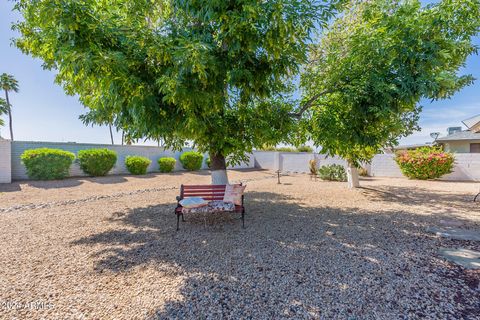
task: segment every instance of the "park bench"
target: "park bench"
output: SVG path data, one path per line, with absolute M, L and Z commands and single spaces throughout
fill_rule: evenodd
M 209 202 L 216 201 L 223 201 L 225 193 L 226 185 L 183 185 L 182 183 L 180 190 L 180 195 L 176 197 L 177 201 L 177 206 L 175 209 L 175 213 L 177 217 L 177 232 L 179 229 L 179 225 L 180 217 L 182 218 L 182 222 L 185 222 L 183 208 L 179 201 L 189 197 L 200 197 Z M 245 211 L 244 204 L 244 197 L 242 194 L 241 201 L 241 205 L 234 205 L 234 209 L 233 207 L 232 210 L 224 211 L 218 211 L 214 210 L 208 211 L 208 213 L 223 212 L 228 212 L 241 213 L 242 225 L 243 229 L 245 227 L 244 220 Z M 205 213 L 205 210 L 201 211 Z M 242 185 L 241 183 L 237 185 Z

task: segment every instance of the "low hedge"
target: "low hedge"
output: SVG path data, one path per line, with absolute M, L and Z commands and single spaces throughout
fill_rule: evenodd
M 164 173 L 168 173 L 173 171 L 175 167 L 176 163 L 176 159 L 171 157 L 164 157 L 159 159 L 158 160 L 159 168 L 160 172 Z
M 26 168 L 27 174 L 30 179 L 43 180 L 63 179 L 69 175 L 69 169 L 75 158 L 74 154 L 70 152 L 58 149 L 39 148 L 37 149 L 30 149 L 24 151 L 20 158 Z
M 87 174 L 93 176 L 103 176 L 107 174 L 114 166 L 117 160 L 117 156 L 116 152 L 105 148 L 101 149 L 96 149 L 80 150 L 78 153 L 78 158 L 81 169 Z
M 203 156 L 201 153 L 194 151 L 187 151 L 180 155 L 180 159 L 179 159 L 184 169 L 191 171 L 197 170 L 201 169 L 203 160 Z
M 309 146 L 305 145 L 301 145 L 303 146 L 298 146 L 297 149 L 298 152 L 306 152 L 311 153 L 313 152 L 313 148 Z
M 148 166 L 151 164 L 151 160 L 148 158 L 140 156 L 127 156 L 125 159 L 125 165 L 128 171 L 132 174 L 137 175 L 141 175 L 146 174 Z
M 455 158 L 453 154 L 448 152 L 444 152 L 440 147 L 422 147 L 414 150 L 409 150 L 397 153 L 395 159 L 403 174 L 410 179 L 418 179 L 423 180 L 440 178 L 440 177 L 453 171 L 454 163 Z
M 334 164 L 330 165 L 327 165 L 323 166 L 318 169 L 318 173 L 320 177 L 322 180 L 337 181 L 347 181 L 347 177 L 345 169 L 342 165 Z

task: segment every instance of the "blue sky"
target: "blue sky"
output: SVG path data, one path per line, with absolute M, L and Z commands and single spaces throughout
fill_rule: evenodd
M 54 73 L 42 69 L 40 60 L 34 59 L 21 53 L 17 48 L 11 46 L 11 39 L 17 35 L 11 30 L 11 23 L 21 18 L 11 10 L 13 5 L 12 1 L 0 1 L 0 73 L 5 72 L 14 75 L 19 82 L 21 92 L 11 94 L 11 102 L 13 106 L 14 135 L 16 140 L 53 141 L 65 142 L 69 141 L 99 143 L 110 143 L 108 128 L 104 127 L 85 127 L 77 117 L 86 111 L 75 97 L 67 96 L 59 86 L 54 83 Z M 473 74 L 478 79 L 475 84 L 458 92 L 452 99 L 432 102 L 428 101 L 420 102 L 424 107 L 419 124 L 423 130 L 401 140 L 402 144 L 424 143 L 432 139 L 428 136 L 432 132 L 440 132 L 443 136 L 448 126 L 462 126 L 461 121 L 469 117 L 480 113 L 480 56 L 470 56 L 467 62 L 467 67 L 461 72 Z M 0 133 L 5 139 L 9 137 L 8 127 L 1 127 Z M 114 138 L 116 143 L 120 143 L 121 137 L 120 133 L 116 133 Z M 480 38 L 476 37 L 475 43 L 480 46 Z

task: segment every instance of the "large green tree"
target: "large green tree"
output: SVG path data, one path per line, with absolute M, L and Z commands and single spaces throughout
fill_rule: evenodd
M 349 180 L 351 186 L 359 186 L 355 168 L 362 162 L 368 162 L 386 146 L 395 145 L 400 137 L 408 135 L 418 128 L 417 121 L 421 107 L 419 103 L 421 99 L 442 99 L 451 97 L 454 93 L 473 82 L 472 75 L 460 75 L 459 70 L 463 67 L 468 56 L 477 52 L 477 47 L 472 44 L 472 36 L 478 34 L 480 25 L 480 0 L 445 0 L 422 8 L 420 1 L 398 1 L 376 0 L 372 1 L 353 1 L 347 6 L 344 14 L 333 22 L 310 52 L 310 61 L 301 79 L 304 95 L 304 107 L 297 113 L 303 115 L 303 128 L 309 138 L 322 148 L 322 152 L 343 157 L 349 162 Z
M 83 0 L 74 1 L 58 0 L 19 0 L 15 7 L 25 18 L 15 26 L 22 36 L 15 43 L 23 52 L 42 59 L 46 68 L 57 70 L 56 80 L 70 94 L 77 94 L 84 106 L 115 114 L 119 127 L 128 128 L 128 134 L 135 138 L 161 138 L 168 147 L 180 148 L 190 139 L 199 150 L 210 153 L 213 183 L 227 183 L 226 161 L 237 162 L 255 147 L 270 144 L 274 145 L 286 139 L 296 123 L 291 116 L 293 105 L 288 96 L 290 90 L 289 79 L 298 75 L 301 65 L 306 62 L 309 40 L 315 28 L 324 26 L 335 13 L 337 1 L 295 0 L 193 0 L 133 1 L 119 0 L 105 1 Z
M 12 110 L 12 106 L 10 102 L 9 93 L 12 92 L 17 92 L 19 91 L 18 82 L 12 75 L 5 73 L 4 73 L 0 75 L 0 88 L 4 91 L 5 95 L 6 107 L 6 111 L 8 115 L 9 120 L 10 138 L 12 141 L 14 140 L 13 131 Z

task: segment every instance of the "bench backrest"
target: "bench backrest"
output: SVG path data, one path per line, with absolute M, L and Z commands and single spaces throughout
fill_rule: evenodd
M 181 199 L 189 197 L 200 197 L 208 201 L 219 200 L 223 200 L 225 192 L 226 185 L 181 185 L 180 197 Z

